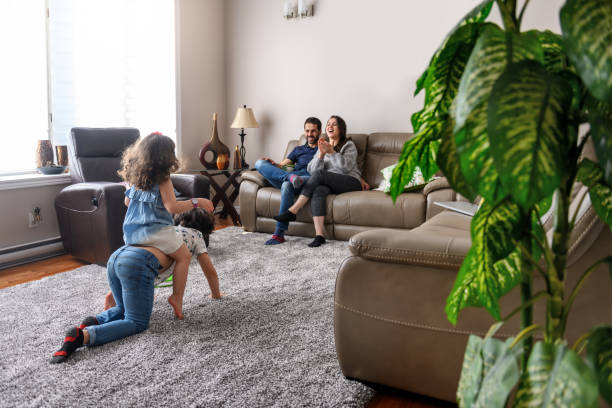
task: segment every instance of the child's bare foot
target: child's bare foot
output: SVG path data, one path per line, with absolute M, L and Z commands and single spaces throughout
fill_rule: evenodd
M 209 298 L 216 299 L 220 299 L 224 296 L 226 295 L 222 292 L 218 293 L 220 294 L 214 295 L 211 293 L 209 296 Z
M 116 304 L 116 303 L 112 294 L 113 293 L 109 291 L 106 295 L 104 301 L 104 310 L 107 310 L 117 305 Z
M 171 306 L 172 306 L 175 316 L 180 320 L 181 320 L 185 317 L 184 316 L 182 312 L 182 302 L 178 302 L 172 295 L 168 297 L 168 301 Z

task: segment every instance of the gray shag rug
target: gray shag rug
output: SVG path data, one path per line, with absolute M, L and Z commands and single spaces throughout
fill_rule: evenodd
M 241 228 L 231 227 L 212 233 L 209 253 L 219 274 L 221 289 L 227 296 L 220 300 L 208 299 L 210 291 L 198 264 L 192 261 L 184 302 L 185 321 L 176 320 L 166 300 L 172 288 L 157 288 L 149 329 L 137 335 L 97 347 L 81 348 L 64 364 L 54 365 L 49 363 L 51 355 L 61 344 L 66 328 L 103 309 L 103 296 L 108 290 L 105 269 L 94 264 L 28 283 L 0 290 L 0 406 L 148 406 L 257 407 L 279 406 L 365 407 L 375 392 L 363 384 L 345 379 L 340 370 L 335 352 L 333 332 L 333 303 L 335 276 L 342 261 L 349 253 L 346 242 L 331 241 L 319 248 L 306 247 L 311 238 L 289 237 L 285 245 L 263 246 L 270 235 L 244 232 Z

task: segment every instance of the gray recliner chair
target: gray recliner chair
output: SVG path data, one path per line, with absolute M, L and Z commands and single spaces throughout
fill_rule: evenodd
M 71 177 L 73 184 L 63 189 L 55 199 L 55 206 L 64 247 L 68 253 L 87 262 L 105 265 L 111 253 L 124 244 L 122 227 L 126 209 L 124 202 L 125 189 L 117 172 L 120 167 L 121 155 L 126 148 L 140 138 L 138 128 L 89 128 L 77 127 L 72 129 L 69 142 L 69 163 Z M 187 199 L 193 197 L 209 198 L 209 181 L 207 177 L 200 175 L 173 174 L 171 177 L 174 187 L 181 195 L 176 199 Z

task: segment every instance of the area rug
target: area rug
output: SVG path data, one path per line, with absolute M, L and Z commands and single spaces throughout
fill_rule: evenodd
M 176 320 L 166 300 L 172 288 L 156 289 L 155 303 L 149 329 L 137 335 L 97 347 L 81 348 L 65 364 L 49 365 L 50 356 L 61 344 L 66 327 L 102 310 L 104 294 L 108 291 L 105 268 L 91 265 L 0 291 L 0 406 L 148 406 L 257 407 L 365 407 L 375 392 L 363 384 L 345 379 L 340 370 L 335 353 L 333 333 L 333 301 L 335 277 L 342 260 L 349 254 L 346 241 L 331 241 L 319 248 L 307 248 L 310 238 L 290 237 L 284 245 L 263 246 L 268 235 L 244 232 L 241 228 L 230 227 L 211 234 L 209 253 L 219 274 L 221 289 L 226 295 L 221 301 L 208 298 L 210 291 L 198 264 L 192 261 L 184 303 L 185 321 Z

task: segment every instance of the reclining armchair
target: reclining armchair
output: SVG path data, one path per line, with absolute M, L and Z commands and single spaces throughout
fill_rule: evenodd
M 134 128 L 85 128 L 72 128 L 69 143 L 70 171 L 72 184 L 63 189 L 55 199 L 55 206 L 64 247 L 73 256 L 91 263 L 105 265 L 111 253 L 124 244 L 122 226 L 126 210 L 124 203 L 125 188 L 117 172 L 120 168 L 121 156 L 125 148 L 139 139 L 139 130 Z M 171 179 L 174 187 L 180 194 L 177 199 L 187 199 L 193 197 L 209 198 L 209 180 L 204 176 L 198 175 L 172 174 Z

